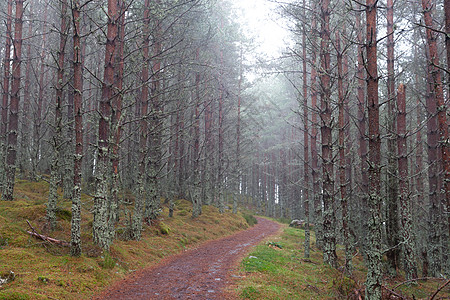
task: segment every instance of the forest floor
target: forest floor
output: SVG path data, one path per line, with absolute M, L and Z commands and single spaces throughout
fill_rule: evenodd
M 280 224 L 263 218 L 258 218 L 258 224 L 251 228 L 224 238 L 212 241 L 193 249 L 171 258 L 150 269 L 146 269 L 134 274 L 125 280 L 120 281 L 103 293 L 93 299 L 235 299 L 239 297 L 233 291 L 227 288 L 233 279 L 231 272 L 236 271 L 244 253 L 251 247 L 274 234 L 281 228 Z
M 0 201 L 0 278 L 6 278 L 11 270 L 16 279 L 3 285 L 0 280 L 0 299 L 88 299 L 95 298 L 138 299 L 138 293 L 159 293 L 153 297 L 141 296 L 148 299 L 196 299 L 363 299 L 366 268 L 359 253 L 353 258 L 353 273 L 351 277 L 344 276 L 341 269 L 333 269 L 323 264 L 321 251 L 316 249 L 313 231 L 311 242 L 311 257 L 304 260 L 304 230 L 292 228 L 262 219 L 256 227 L 246 230 L 253 223 L 251 215 L 240 212 L 236 215 L 228 211 L 221 215 L 215 207 L 204 206 L 202 215 L 195 219 L 191 218 L 192 204 L 184 200 L 176 201 L 173 219 L 169 218 L 167 204 L 162 203 L 163 210 L 157 221 L 150 226 L 145 226 L 141 242 L 124 239 L 128 217 L 122 214 L 117 229 L 117 238 L 114 242 L 109 253 L 102 252 L 92 241 L 92 197 L 82 194 L 82 256 L 75 258 L 70 256 L 67 248 L 39 240 L 29 235 L 27 219 L 37 232 L 62 240 L 70 240 L 71 201 L 61 198 L 58 204 L 58 225 L 56 230 L 49 231 L 46 224 L 45 214 L 48 191 L 48 183 L 17 180 L 14 201 Z M 428 299 L 446 282 L 441 279 L 420 280 L 413 284 L 406 284 L 402 273 L 393 279 L 386 277 L 383 282 L 385 299 Z M 450 284 L 435 296 L 434 300 L 450 299 Z M 132 195 L 120 195 L 127 203 L 125 210 L 132 211 Z M 343 265 L 343 247 L 338 245 L 339 264 Z M 118 286 L 123 294 L 112 293 Z M 135 293 L 129 298 L 123 293 Z M 150 292 L 147 284 L 154 285 Z M 145 284 L 141 282 L 150 277 Z M 144 289 L 132 291 L 137 287 Z M 172 265 L 178 260 L 179 264 Z
M 241 279 L 235 281 L 232 288 L 241 299 L 312 299 L 316 300 L 347 299 L 364 300 L 364 284 L 367 270 L 359 251 L 355 254 L 352 261 L 352 276 L 344 276 L 342 267 L 336 269 L 323 264 L 322 252 L 316 248 L 314 232 L 311 232 L 310 258 L 304 258 L 304 248 L 305 232 L 301 229 L 284 226 L 281 234 L 275 236 L 270 240 L 255 247 L 244 259 L 238 272 L 234 272 L 233 277 Z M 448 279 L 438 278 L 430 278 L 409 282 L 405 280 L 403 271 L 395 277 L 386 276 L 383 280 L 383 300 L 417 300 L 421 299 L 450 300 L 450 284 L 441 290 L 440 288 L 448 283 Z M 343 245 L 338 245 L 337 250 L 339 265 L 344 266 L 344 249 Z M 433 299 L 432 297 L 439 290 Z
M 233 214 L 228 210 L 221 215 L 216 208 L 211 206 L 203 206 L 202 216 L 192 220 L 192 204 L 185 200 L 176 200 L 173 218 L 169 218 L 167 204 L 162 203 L 163 210 L 156 222 L 149 226 L 145 225 L 141 241 L 133 241 L 125 239 L 128 217 L 122 213 L 116 229 L 117 238 L 112 245 L 110 253 L 105 253 L 92 242 L 92 197 L 82 194 L 82 257 L 70 257 L 68 248 L 39 240 L 27 233 L 30 229 L 27 219 L 38 233 L 60 240 L 70 241 L 71 202 L 61 197 L 58 203 L 57 220 L 57 228 L 53 231 L 48 230 L 46 218 L 46 204 L 48 197 L 48 185 L 45 181 L 35 182 L 17 180 L 14 197 L 15 201 L 0 201 L 0 278 L 8 277 L 11 270 L 15 275 L 15 280 L 5 284 L 0 283 L 0 299 L 90 299 L 119 280 L 127 277 L 139 270 L 158 264 L 166 258 L 197 247 L 208 241 L 221 238 L 249 228 L 249 216 L 241 213 Z M 126 211 L 132 211 L 132 196 L 125 194 L 120 197 L 130 204 L 124 207 Z

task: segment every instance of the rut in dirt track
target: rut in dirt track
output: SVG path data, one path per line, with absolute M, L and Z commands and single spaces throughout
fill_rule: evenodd
M 117 283 L 95 299 L 223 299 L 234 299 L 233 295 L 228 293 L 224 289 L 230 281 L 230 272 L 239 262 L 246 250 L 270 235 L 275 234 L 280 228 L 280 224 L 258 217 L 258 224 L 249 229 L 218 240 L 211 241 L 199 247 L 185 252 L 149 269 L 138 272 L 128 278 Z

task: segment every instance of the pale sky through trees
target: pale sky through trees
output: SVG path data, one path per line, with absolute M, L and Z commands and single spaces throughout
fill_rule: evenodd
M 277 13 L 277 3 L 266 0 L 234 0 L 233 4 L 237 11 L 238 19 L 237 21 L 242 25 L 245 34 L 249 37 L 255 39 L 256 51 L 259 55 L 267 55 L 267 58 L 273 58 L 279 56 L 289 40 L 289 32 L 287 26 Z

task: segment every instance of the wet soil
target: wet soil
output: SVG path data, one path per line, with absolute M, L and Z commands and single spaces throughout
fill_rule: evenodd
M 135 273 L 126 279 L 119 281 L 100 295 L 94 297 L 94 299 L 201 299 L 237 299 L 232 291 L 226 289 L 234 279 L 231 274 L 250 247 L 257 244 L 267 237 L 276 233 L 280 228 L 280 224 L 258 217 L 258 224 L 251 228 L 221 239 L 214 240 L 170 258 L 155 266 Z

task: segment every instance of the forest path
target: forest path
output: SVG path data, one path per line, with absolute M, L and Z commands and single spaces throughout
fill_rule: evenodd
M 210 241 L 200 246 L 169 258 L 156 266 L 135 273 L 127 278 L 116 283 L 100 295 L 94 297 L 94 299 L 221 299 L 232 299 L 236 297 L 223 289 L 231 282 L 231 272 L 239 263 L 249 248 L 257 244 L 266 238 L 277 233 L 281 229 L 281 224 L 262 218 L 258 218 L 258 223 L 253 227 L 221 239 Z

